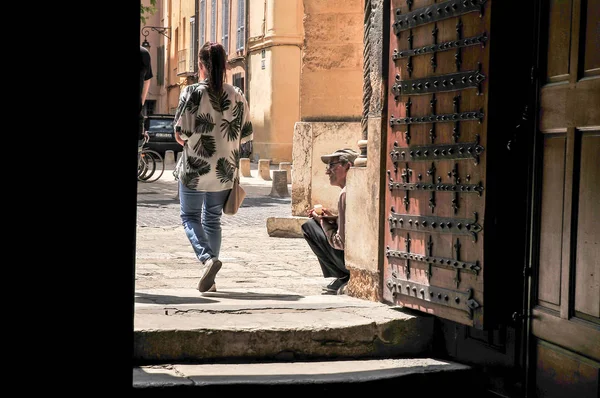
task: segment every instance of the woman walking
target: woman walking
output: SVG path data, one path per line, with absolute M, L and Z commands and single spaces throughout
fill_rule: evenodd
M 239 179 L 238 171 L 241 145 L 253 139 L 252 125 L 249 118 L 249 108 L 244 95 L 240 89 L 225 82 L 226 60 L 227 56 L 223 47 L 218 43 L 206 42 L 200 50 L 198 59 L 199 82 L 184 88 L 180 95 L 178 107 L 175 114 L 175 125 L 176 139 L 183 147 L 176 174 L 179 181 L 180 215 L 185 232 L 198 259 L 206 267 L 198 286 L 199 292 L 216 291 L 215 277 L 222 265 L 219 256 L 222 238 L 221 218 L 223 205 L 233 186 L 234 179 Z

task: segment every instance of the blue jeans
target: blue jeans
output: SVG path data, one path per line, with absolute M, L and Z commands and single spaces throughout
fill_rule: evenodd
M 219 256 L 222 239 L 222 231 L 221 224 L 222 208 L 230 190 L 226 190 L 217 192 L 200 192 L 188 188 L 180 182 L 179 187 L 180 209 L 180 215 L 185 232 L 198 259 L 203 263 L 210 258 Z

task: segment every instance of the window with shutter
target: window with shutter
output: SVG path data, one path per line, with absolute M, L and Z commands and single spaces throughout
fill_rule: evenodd
M 165 47 L 160 45 L 157 49 L 157 69 L 156 73 L 157 85 L 159 86 L 163 86 L 164 84 L 164 72 L 165 56 L 164 58 Z
M 190 20 L 190 41 L 189 50 L 190 48 L 189 55 L 189 72 L 195 72 L 197 63 L 196 60 L 197 50 L 196 52 L 197 34 L 197 30 L 195 17 L 191 15 Z
M 199 32 L 199 45 L 201 46 L 205 43 L 206 39 L 205 33 L 206 25 L 206 0 L 200 0 L 200 11 Z
M 245 19 L 245 0 L 238 0 L 238 7 L 237 26 L 237 30 L 236 51 L 243 51 L 245 46 L 245 23 L 244 25 Z
M 228 42 L 229 36 L 229 0 L 223 0 L 222 3 L 222 44 L 227 55 L 229 52 L 229 40 Z
M 211 0 L 211 40 L 212 42 L 216 42 L 216 0 Z

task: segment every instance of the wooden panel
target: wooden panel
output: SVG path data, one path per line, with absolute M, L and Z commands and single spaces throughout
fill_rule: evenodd
M 549 42 L 553 44 L 548 48 L 548 60 L 547 73 L 546 77 L 548 81 L 552 81 L 559 77 L 566 77 L 569 73 L 570 43 L 571 19 L 572 2 L 563 0 L 551 0 L 549 3 L 549 19 L 548 23 L 549 31 L 548 30 Z
M 565 163 L 566 137 L 562 135 L 546 135 L 544 140 L 542 182 L 541 208 L 540 245 L 539 251 L 540 265 L 538 301 L 560 306 L 561 251 L 563 214 L 563 194 Z
M 547 341 L 551 341 L 560 346 L 567 347 L 574 352 L 587 357 L 596 361 L 600 361 L 600 326 L 587 322 L 579 320 L 575 320 L 567 321 L 556 316 L 543 309 L 534 309 L 532 312 L 532 332 L 534 336 Z
M 581 150 L 578 213 L 575 276 L 575 310 L 596 318 L 600 317 L 600 228 L 598 223 L 600 219 L 600 132 L 582 134 Z
M 599 373 L 600 363 L 572 354 L 555 346 L 539 341 L 536 346 L 537 362 L 537 368 L 536 375 L 538 392 L 537 390 L 537 396 L 548 398 L 563 398 L 567 397 L 588 398 L 597 398 L 599 393 Z
M 584 71 L 584 75 L 588 75 L 592 73 L 596 74 L 600 72 L 600 0 L 587 0 L 587 12 L 585 15 L 586 20 L 585 49 Z
M 579 81 L 570 88 L 567 92 L 566 100 L 567 102 L 565 120 L 567 127 L 572 127 L 579 128 L 585 126 L 596 126 L 600 125 L 600 74 L 599 76 Z
M 551 85 L 543 87 L 540 94 L 540 131 L 546 131 L 558 129 L 564 129 L 566 126 L 566 102 L 568 86 L 568 83 L 564 82 L 565 83 Z

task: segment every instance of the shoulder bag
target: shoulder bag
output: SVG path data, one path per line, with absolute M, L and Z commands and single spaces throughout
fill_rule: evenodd
M 233 186 L 227 198 L 223 207 L 223 213 L 227 215 L 235 215 L 242 203 L 246 195 L 245 191 L 242 187 L 239 182 L 239 177 L 234 179 Z

